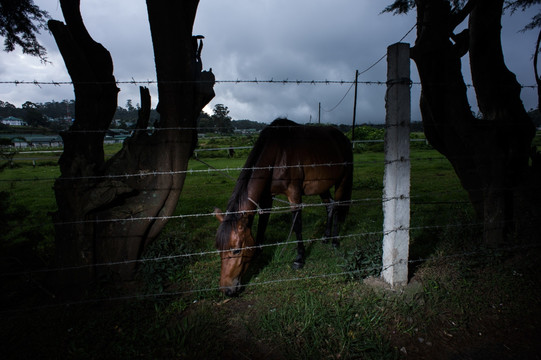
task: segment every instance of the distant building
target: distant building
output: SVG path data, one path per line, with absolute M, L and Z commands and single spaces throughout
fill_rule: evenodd
M 254 128 L 249 128 L 251 129 L 234 129 L 234 133 L 237 134 L 256 134 L 260 132 L 258 130 Z
M 108 129 L 106 133 L 104 140 L 104 144 L 108 144 L 123 143 L 125 139 L 129 137 L 132 134 L 128 131 L 123 129 Z
M 1 120 L 2 125 L 3 124 L 11 126 L 26 126 L 27 124 L 24 120 L 11 116 L 8 117 Z
M 17 148 L 22 148 L 29 147 L 30 145 L 28 141 L 22 135 L 16 134 L 2 133 L 0 136 L 2 139 L 3 146 L 11 146 Z M 8 142 L 11 145 L 7 145 Z
M 12 145 L 9 145 L 17 148 L 40 147 L 63 147 L 63 142 L 61 136 L 57 135 L 32 135 L 9 133 L 1 133 L 0 137 L 4 139 L 8 139 Z
M 45 136 L 36 136 L 26 137 L 26 139 L 29 143 L 30 146 L 35 147 L 59 147 L 63 146 L 63 142 L 61 136 L 57 135 L 47 136 L 43 135 Z

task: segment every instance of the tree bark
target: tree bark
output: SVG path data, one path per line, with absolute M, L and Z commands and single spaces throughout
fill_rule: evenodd
M 60 162 L 61 175 L 55 183 L 55 193 L 59 210 L 54 214 L 56 237 L 57 258 L 60 266 L 79 268 L 62 274 L 61 281 L 87 283 L 100 275 L 112 274 L 123 280 L 131 279 L 134 274 L 137 260 L 146 246 L 152 241 L 167 222 L 161 218 L 173 214 L 184 182 L 187 165 L 197 140 L 195 125 L 201 109 L 212 99 L 214 79 L 212 72 L 201 72 L 200 49 L 191 33 L 198 0 L 179 1 L 148 0 L 147 4 L 153 40 L 160 98 L 159 110 L 161 118 L 153 132 L 147 130 L 150 107 L 150 97 L 148 89 L 141 88 L 142 105 L 136 131 L 125 142 L 122 149 L 108 161 L 104 161 L 103 140 L 117 106 L 117 88 L 112 74 L 113 68 L 111 57 L 105 48 L 92 40 L 85 28 L 80 13 L 78 0 L 60 0 L 66 24 L 51 20 L 49 26 L 61 51 L 74 85 L 76 100 L 74 125 L 63 135 L 65 146 Z M 122 176 L 128 174 L 141 176 Z

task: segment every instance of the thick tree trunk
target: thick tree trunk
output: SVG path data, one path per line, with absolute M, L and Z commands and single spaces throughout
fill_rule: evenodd
M 534 128 L 520 101 L 520 86 L 513 75 L 505 66 L 500 42 L 501 14 L 503 0 L 488 0 L 470 1 L 461 12 L 452 12 L 448 0 L 417 0 L 418 22 L 418 37 L 411 53 L 419 72 L 422 85 L 421 108 L 426 135 L 433 146 L 448 158 L 469 195 L 477 214 L 484 222 L 484 240 L 487 245 L 494 245 L 504 242 L 521 214 L 517 212 L 517 188 L 522 178 L 526 180 L 531 172 L 528 161 Z M 476 119 L 471 112 L 460 67 L 460 58 L 467 52 L 469 47 L 474 85 L 483 119 Z M 454 36 L 453 31 L 471 10 L 470 29 Z
M 79 1 L 63 0 L 61 4 L 67 25 L 51 20 L 50 26 L 74 83 L 76 102 L 75 123 L 64 135 L 65 149 L 60 161 L 61 176 L 54 185 L 59 211 L 54 215 L 57 253 L 60 265 L 67 267 L 80 267 L 79 271 L 67 271 L 63 279 L 70 282 L 89 282 L 97 275 L 111 272 L 122 279 L 129 279 L 134 275 L 135 263 L 148 243 L 156 236 L 166 223 L 161 217 L 171 215 L 176 206 L 184 181 L 187 164 L 197 140 L 195 125 L 200 111 L 213 97 L 214 77 L 211 72 L 201 72 L 200 49 L 191 33 L 198 1 L 177 1 L 149 0 L 147 4 L 153 37 L 160 99 L 159 111 L 162 118 L 151 135 L 146 129 L 150 108 L 150 96 L 147 89 L 141 89 L 142 105 L 136 131 L 124 144 L 122 150 L 105 163 L 103 152 L 103 139 L 116 109 L 118 91 L 112 72 L 112 60 L 106 49 L 91 39 L 84 26 L 79 12 Z M 113 266 L 98 266 L 105 263 L 117 263 Z M 122 176 L 126 174 L 140 174 L 140 176 Z
M 463 79 L 461 67 L 461 58 L 467 50 L 467 33 L 460 34 L 459 40 L 452 44 L 450 37 L 454 28 L 458 23 L 457 15 L 451 16 L 449 3 L 444 0 L 416 0 L 418 15 L 418 32 L 415 44 L 411 51 L 411 56 L 417 66 L 422 86 L 421 101 L 420 105 L 425 132 L 428 140 L 437 150 L 447 157 L 453 166 L 463 186 L 468 192 L 471 201 L 477 213 L 482 215 L 484 206 L 481 190 L 482 186 L 478 174 L 479 164 L 475 158 L 477 138 L 480 132 L 478 122 L 471 112 L 467 97 L 467 88 Z
M 515 76 L 505 65 L 501 42 L 501 19 L 504 0 L 478 0 L 469 18 L 470 35 L 470 65 L 479 108 L 483 115 L 483 121 L 487 123 L 490 130 L 486 135 L 488 148 L 487 161 L 491 170 L 485 181 L 485 221 L 485 239 L 490 242 L 504 241 L 503 237 L 515 227 L 515 218 L 521 214 L 515 214 L 515 195 L 528 177 L 531 142 L 535 133 L 535 128 L 524 107 L 520 97 L 521 87 Z

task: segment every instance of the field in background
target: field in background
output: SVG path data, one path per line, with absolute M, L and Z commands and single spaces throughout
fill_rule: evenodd
M 223 172 L 195 172 L 188 175 L 175 215 L 200 214 L 196 217 L 171 219 L 160 236 L 144 254 L 137 281 L 120 289 L 112 289 L 106 281 L 97 285 L 94 291 L 78 295 L 77 300 L 69 300 L 48 285 L 47 273 L 39 272 L 50 264 L 54 249 L 54 236 L 50 213 L 56 208 L 52 186 L 59 173 L 54 159 L 35 160 L 36 154 L 17 154 L 16 166 L 0 173 L 2 223 L 1 258 L 2 323 L 0 333 L 6 345 L 0 350 L 11 358 L 234 358 L 269 359 L 292 358 L 366 359 L 423 358 L 494 358 L 533 357 L 539 355 L 541 274 L 538 264 L 539 249 L 516 239 L 505 249 L 485 249 L 480 244 L 481 230 L 457 178 L 448 162 L 424 143 L 412 144 L 412 223 L 410 251 L 410 284 L 406 289 L 391 291 L 372 286 L 381 266 L 383 153 L 381 144 L 363 145 L 355 155 L 354 204 L 340 234 L 345 236 L 338 251 L 320 241 L 323 232 L 325 209 L 307 207 L 303 213 L 304 238 L 315 240 L 308 244 L 306 267 L 300 271 L 291 270 L 295 247 L 290 237 L 291 215 L 287 213 L 272 214 L 266 236 L 268 245 L 254 263 L 245 281 L 247 289 L 237 298 L 227 299 L 217 290 L 220 267 L 219 255 L 214 252 L 214 235 L 219 221 L 209 215 L 216 206 L 224 209 L 235 182 L 223 173 L 235 178 L 243 164 L 248 151 L 240 149 L 229 159 L 227 151 L 198 153 L 198 158 Z M 200 138 L 200 147 L 246 146 L 246 139 Z M 188 168 L 205 171 L 209 166 L 193 159 Z M 319 203 L 319 198 L 304 198 L 307 203 Z M 109 155 L 119 146 L 105 148 Z

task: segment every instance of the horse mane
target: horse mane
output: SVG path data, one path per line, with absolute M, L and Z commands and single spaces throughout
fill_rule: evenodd
M 260 156 L 267 143 L 268 139 L 273 136 L 276 130 L 286 127 L 297 127 L 301 125 L 284 118 L 278 118 L 262 130 L 248 157 L 238 178 L 234 189 L 228 202 L 226 215 L 218 228 L 216 238 L 216 247 L 223 251 L 229 240 L 231 232 L 236 226 L 243 214 L 238 213 L 240 206 L 248 200 L 248 195 L 247 187 L 253 171 L 253 167 L 256 166 Z
M 232 194 L 227 205 L 227 210 L 223 220 L 218 228 L 216 236 L 216 247 L 220 250 L 225 250 L 225 246 L 228 244 L 231 232 L 236 226 L 243 214 L 238 213 L 241 204 L 247 200 L 247 186 L 252 173 L 252 168 L 258 157 L 251 155 L 255 152 L 252 150 L 240 174 Z

